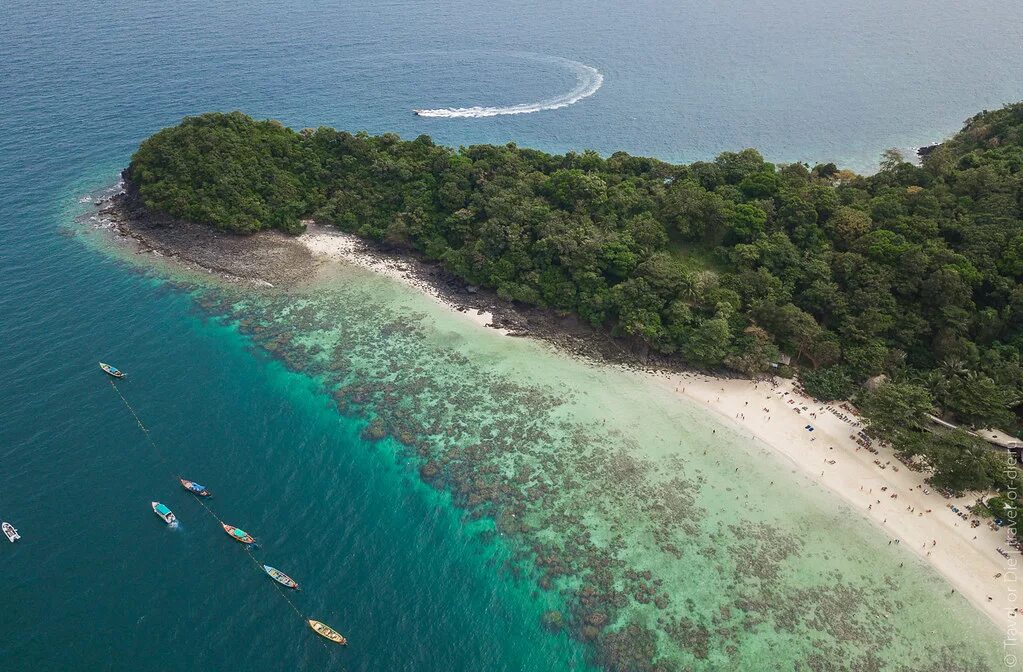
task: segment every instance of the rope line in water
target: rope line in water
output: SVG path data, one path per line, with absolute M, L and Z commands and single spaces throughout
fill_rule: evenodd
M 309 618 L 302 612 L 279 584 L 271 578 L 271 582 L 273 586 L 284 600 L 307 626 Z M 204 510 L 222 526 L 226 523 L 211 509 L 207 502 L 200 497 L 193 494 L 192 499 L 202 506 Z M 261 562 L 256 559 L 252 552 L 251 545 L 245 544 L 243 549 L 256 566 L 257 570 L 262 574 L 266 574 Z M 317 640 L 329 654 L 330 650 L 326 643 L 317 638 Z
M 283 590 L 276 580 L 272 580 L 272 585 L 278 591 L 280 595 L 303 621 L 307 623 L 308 619 Z M 192 499 L 202 506 L 204 510 L 222 526 L 226 523 L 217 515 L 203 499 L 197 496 L 193 495 Z M 261 575 L 266 573 L 259 561 L 255 557 L 252 552 L 250 544 L 244 544 L 244 550 L 248 556 L 253 561 Z M 326 642 L 319 642 L 326 648 Z
M 148 429 L 144 424 L 134 409 L 120 391 L 113 380 L 108 380 L 111 386 L 120 398 L 127 409 L 134 418 L 141 430 L 145 435 L 152 448 L 158 452 L 159 450 L 152 438 Z
M 160 461 L 168 465 L 167 460 L 151 436 L 150 430 L 146 427 L 137 413 L 121 392 L 113 380 L 108 380 L 111 386 L 133 417 Z M 307 627 L 309 620 L 284 591 L 277 581 L 270 577 L 274 588 L 302 621 Z M 225 525 L 224 521 L 216 514 L 202 498 L 193 494 L 194 501 L 200 504 L 207 513 L 222 526 Z M 252 552 L 251 545 L 247 544 L 244 547 L 245 552 L 255 565 L 261 574 L 266 574 L 262 564 L 255 557 Z M 317 640 L 329 654 L 331 650 L 323 639 L 317 635 Z

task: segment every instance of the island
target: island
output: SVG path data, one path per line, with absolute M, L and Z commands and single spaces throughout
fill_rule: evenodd
M 390 442 L 400 464 L 502 538 L 523 571 L 552 600 L 541 624 L 592 646 L 593 661 L 607 670 L 669 670 L 676 662 L 730 660 L 733 643 L 765 628 L 808 650 L 792 655 L 818 669 L 871 669 L 902 656 L 891 647 L 912 643 L 915 669 L 974 669 L 944 647 L 973 628 L 967 609 L 947 618 L 906 608 L 915 589 L 948 610 L 969 602 L 991 621 L 1012 629 L 1018 613 L 1005 576 L 1017 562 L 1016 542 L 1021 376 L 1023 104 L 976 115 L 953 137 L 922 152 L 919 166 L 890 150 L 874 175 L 858 175 L 833 165 L 771 164 L 751 148 L 683 166 L 621 153 L 556 155 L 513 145 L 446 148 L 423 135 L 413 140 L 320 128 L 297 131 L 236 112 L 193 116 L 144 140 L 123 173 L 124 191 L 101 205 L 101 214 L 136 246 L 230 280 L 231 289 L 197 301 L 294 372 L 313 374 L 340 413 L 364 420 L 363 440 Z M 422 317 L 371 295 L 404 289 L 348 267 L 354 263 L 406 281 L 471 320 L 438 311 L 469 336 L 526 365 L 520 379 L 493 374 L 494 358 L 476 361 L 466 351 L 429 344 Z M 880 563 L 855 580 L 851 568 L 777 582 L 781 571 L 823 563 L 842 552 L 876 554 Z M 477 329 L 470 322 L 555 343 L 555 349 Z M 856 549 L 831 537 L 863 526 L 871 520 Z M 531 365 L 564 374 L 533 386 Z M 696 587 L 683 580 L 700 567 L 709 573 Z M 570 407 L 582 410 L 579 424 L 558 417 Z M 827 488 L 840 499 L 817 499 L 813 483 Z M 819 551 L 799 550 L 804 532 Z M 942 585 L 917 558 L 951 582 Z M 701 602 L 687 593 L 714 588 Z M 791 505 L 782 521 L 770 510 Z

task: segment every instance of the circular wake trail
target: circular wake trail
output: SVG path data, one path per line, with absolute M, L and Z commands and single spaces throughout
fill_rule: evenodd
M 478 118 L 509 115 L 527 114 L 547 110 L 552 110 L 566 107 L 592 95 L 600 89 L 603 83 L 603 76 L 597 69 L 579 62 L 561 58 L 551 60 L 563 64 L 576 74 L 576 86 L 564 94 L 539 101 L 500 107 L 483 106 L 428 109 L 414 109 L 415 114 L 422 117 L 447 118 Z

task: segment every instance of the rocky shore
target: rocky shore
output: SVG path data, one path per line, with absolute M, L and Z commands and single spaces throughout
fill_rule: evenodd
M 174 219 L 147 209 L 132 184 L 126 180 L 125 189 L 108 200 L 97 203 L 100 217 L 122 237 L 130 240 L 138 254 L 155 253 L 180 263 L 193 270 L 217 275 L 231 282 L 249 281 L 258 286 L 289 289 L 310 284 L 325 261 L 297 237 L 274 231 L 243 235 L 219 231 L 207 225 Z M 405 280 L 427 291 L 456 310 L 465 313 L 486 313 L 492 316 L 489 326 L 501 330 L 511 337 L 532 337 L 549 343 L 569 354 L 597 361 L 649 370 L 682 372 L 691 369 L 679 361 L 655 352 L 639 340 L 612 334 L 609 329 L 591 326 L 570 313 L 514 303 L 501 298 L 494 291 L 469 284 L 413 250 L 388 247 L 347 234 L 338 234 L 349 237 L 363 265 L 398 269 Z M 328 229 L 309 221 L 310 229 L 322 231 Z
M 229 281 L 250 281 L 257 285 L 279 287 L 296 286 L 312 276 L 320 263 L 304 246 L 296 242 L 293 237 L 277 232 L 262 232 L 249 236 L 242 236 L 217 230 L 207 225 L 173 219 L 147 209 L 130 183 L 126 183 L 125 190 L 97 204 L 100 219 L 129 242 L 138 254 L 156 254 L 176 261 L 193 270 L 215 274 Z

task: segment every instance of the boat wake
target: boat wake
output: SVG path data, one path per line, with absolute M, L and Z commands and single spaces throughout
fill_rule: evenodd
M 547 110 L 560 109 L 576 103 L 596 93 L 603 85 L 603 76 L 597 69 L 579 62 L 560 58 L 543 59 L 556 62 L 573 71 L 576 77 L 576 86 L 564 94 L 539 101 L 500 107 L 483 106 L 439 108 L 435 109 L 413 109 L 416 116 L 440 118 L 479 118 L 508 115 L 527 114 Z

